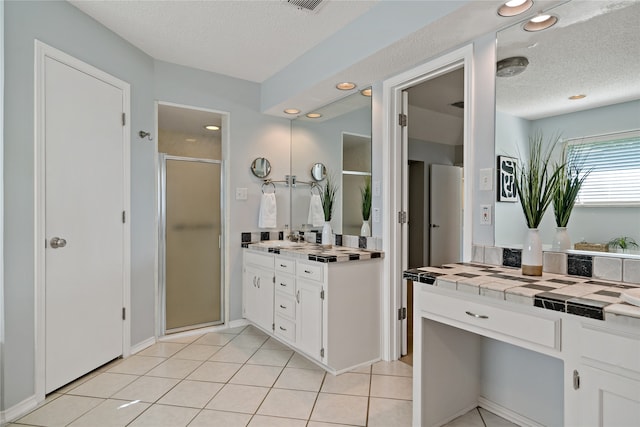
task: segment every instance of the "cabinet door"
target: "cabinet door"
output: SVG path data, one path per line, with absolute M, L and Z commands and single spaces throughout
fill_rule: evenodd
M 640 426 L 640 382 L 627 377 L 611 373 L 589 366 L 583 365 L 580 374 L 580 386 L 583 392 L 580 404 L 580 413 L 583 418 L 580 424 L 586 426 L 619 427 Z
M 318 360 L 322 360 L 321 350 L 323 349 L 322 342 L 323 309 L 322 288 L 322 284 L 302 280 L 298 278 L 296 282 L 296 346 L 302 351 L 308 355 Z
M 244 308 L 244 317 L 261 327 L 271 332 L 273 328 L 274 292 L 274 272 L 250 266 L 246 266 L 243 278 Z

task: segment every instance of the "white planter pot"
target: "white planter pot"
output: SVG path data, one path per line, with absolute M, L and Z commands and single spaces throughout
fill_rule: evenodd
M 566 227 L 556 227 L 556 231 L 552 245 L 552 250 L 557 251 L 563 251 L 567 250 L 571 248 L 571 244 L 569 235 Z
M 325 221 L 324 225 L 323 226 L 321 237 L 321 244 L 324 246 L 331 246 L 333 242 L 333 236 L 330 221 Z
M 371 236 L 371 232 L 370 225 L 368 221 L 369 220 L 363 220 L 363 222 L 360 233 L 360 236 L 364 236 L 368 237 Z
M 538 276 L 542 276 L 543 264 L 542 244 L 538 229 L 528 229 L 522 252 L 522 275 Z

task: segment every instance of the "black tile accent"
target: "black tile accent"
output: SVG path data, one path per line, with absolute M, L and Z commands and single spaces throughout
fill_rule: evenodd
M 567 301 L 567 313 L 581 316 L 600 320 L 604 320 L 604 307 L 610 304 L 609 303 L 600 301 L 583 298 L 573 298 Z
M 260 239 L 261 241 L 270 240 L 270 232 L 260 232 Z
M 282 231 L 281 230 L 278 234 L 278 240 L 284 240 L 284 232 Z
M 381 252 L 371 252 L 370 255 L 372 259 L 377 258 L 381 258 Z
M 468 266 L 481 269 L 491 269 L 494 267 L 489 267 L 485 265 L 477 264 L 473 263 L 469 263 L 460 262 L 455 264 L 464 266 Z M 448 267 L 446 268 L 451 268 L 449 267 Z
M 561 312 L 566 312 L 566 301 L 575 297 L 572 296 L 550 292 L 543 292 L 534 296 L 534 306 Z
M 364 236 L 359 236 L 358 245 L 359 248 L 366 249 L 367 245 L 367 238 Z
M 342 246 L 343 242 L 342 244 L 343 237 L 342 234 L 336 234 L 335 237 L 335 244 L 338 246 Z
M 278 248 L 268 248 L 268 251 L 269 253 L 280 254 L 280 249 Z
M 457 273 L 453 275 L 458 276 L 469 278 L 478 277 L 479 277 L 479 275 L 470 273 L 460 272 L 462 273 Z
M 554 279 L 549 279 L 548 282 L 558 283 L 559 284 L 572 285 L 578 283 L 578 282 L 573 281 L 569 280 L 553 278 Z
M 320 233 L 316 233 L 316 242 L 317 244 L 321 244 L 322 242 L 322 234 Z
M 360 255 L 355 253 L 350 253 L 348 254 L 349 256 L 349 260 L 358 260 L 360 259 Z
M 403 278 L 411 281 L 429 284 L 434 284 L 436 280 L 436 276 L 441 275 L 437 273 L 426 272 L 422 270 L 416 269 L 411 269 L 403 272 Z
M 337 257 L 333 255 L 309 255 L 308 258 L 311 261 L 315 261 L 323 263 L 337 262 Z
M 246 243 L 241 243 L 241 247 L 244 248 L 248 248 L 249 244 L 248 242 L 244 242 Z
M 592 277 L 592 273 L 593 257 L 589 256 L 583 255 L 568 254 L 567 267 L 567 273 L 571 275 L 587 277 Z
M 620 293 L 606 290 L 601 290 L 594 293 L 595 294 L 612 297 L 616 298 L 620 297 Z
M 242 232 L 241 235 L 241 241 L 242 243 L 246 243 L 251 242 L 251 232 Z
M 530 284 L 539 282 L 539 280 L 526 278 L 518 276 L 514 276 L 506 274 L 498 273 L 494 273 L 487 276 L 490 277 L 494 277 L 507 280 L 512 280 L 526 283 Z
M 583 283 L 590 284 L 601 286 L 606 286 L 608 287 L 617 285 L 614 283 L 605 282 L 594 280 L 590 280 Z
M 521 266 L 522 252 L 520 249 L 516 249 L 504 248 L 503 251 L 503 256 L 502 265 L 504 266 L 520 268 Z

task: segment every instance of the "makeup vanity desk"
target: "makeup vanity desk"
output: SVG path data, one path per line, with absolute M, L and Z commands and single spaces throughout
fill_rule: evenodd
M 621 291 L 638 286 L 588 278 L 544 273 L 542 277 L 522 276 L 520 269 L 479 264 L 453 264 L 440 267 L 427 267 L 405 271 L 402 277 L 414 283 L 414 323 L 413 426 L 440 426 L 479 405 L 520 425 L 608 426 L 625 427 L 640 426 L 640 307 L 625 303 L 619 297 Z

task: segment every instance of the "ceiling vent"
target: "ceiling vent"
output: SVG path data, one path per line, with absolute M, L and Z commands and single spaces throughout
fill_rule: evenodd
M 287 0 L 287 4 L 288 3 L 300 9 L 306 9 L 312 11 L 316 9 L 316 7 L 324 0 Z

